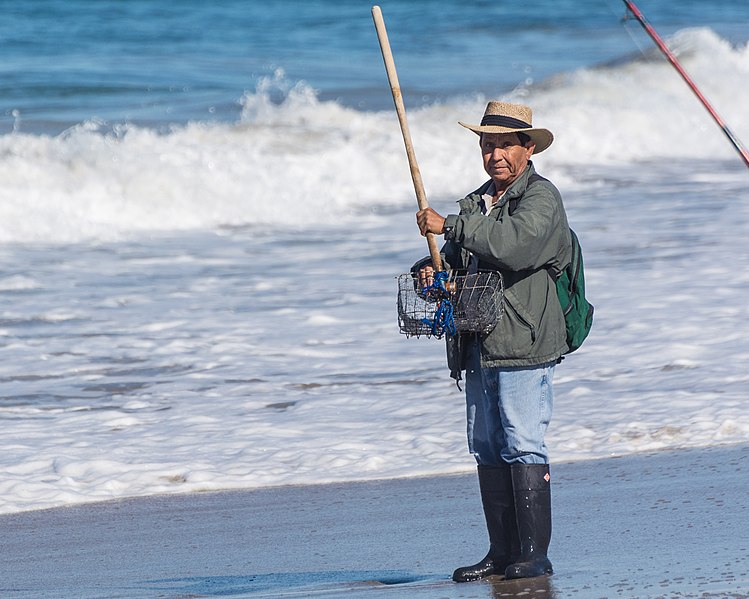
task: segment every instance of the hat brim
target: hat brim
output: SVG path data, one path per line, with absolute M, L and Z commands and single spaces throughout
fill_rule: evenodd
M 517 133 L 522 132 L 529 136 L 535 145 L 533 154 L 538 154 L 548 148 L 552 143 L 554 139 L 553 135 L 549 130 L 542 128 L 533 128 L 517 129 L 493 125 L 473 125 L 464 123 L 459 121 L 460 125 L 472 131 L 478 135 L 485 133 Z

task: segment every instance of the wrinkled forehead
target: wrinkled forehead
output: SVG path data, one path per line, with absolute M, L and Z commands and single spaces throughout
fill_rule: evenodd
M 481 133 L 480 139 L 480 143 L 484 143 L 496 145 L 500 145 L 509 141 L 515 144 L 522 145 L 521 139 L 517 133 L 513 132 L 508 132 L 506 133 Z

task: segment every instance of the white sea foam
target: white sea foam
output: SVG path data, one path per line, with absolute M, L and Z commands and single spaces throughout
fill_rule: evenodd
M 397 125 L 391 113 L 363 113 L 319 100 L 301 86 L 280 107 L 266 102 L 267 89 L 249 96 L 244 122 L 232 125 L 193 124 L 164 134 L 128 127 L 108 136 L 82 126 L 58 138 L 13 135 L 0 138 L 2 240 L 0 255 L 0 513 L 126 496 L 470 471 L 474 463 L 466 451 L 462 395 L 446 375 L 442 342 L 402 338 L 395 324 L 394 277 L 426 252 L 412 220 L 415 206 Z M 740 368 L 749 354 L 743 323 L 747 321 L 749 190 L 746 171 L 695 101 L 662 63 L 639 62 L 571 74 L 530 92 L 538 121 L 558 134 L 554 147 L 538 159 L 539 170 L 559 184 L 572 222 L 585 248 L 589 294 L 597 309 L 591 339 L 555 371 L 555 415 L 548 436 L 552 461 L 587 459 L 657 449 L 749 441 L 748 375 Z M 412 132 L 434 207 L 451 211 L 455 199 L 483 180 L 473 137 L 454 122 L 482 112 L 485 98 L 470 98 L 412 111 Z M 705 30 L 683 34 L 696 48 L 682 57 L 697 79 L 712 79 L 700 53 L 710 51 L 731 64 L 733 78 L 747 77 L 747 49 L 732 49 Z M 741 137 L 749 138 L 736 80 L 705 91 Z M 634 113 L 623 99 L 641 104 Z
M 328 222 L 355 222 L 364 210 L 409 205 L 414 195 L 394 112 L 360 112 L 331 101 L 321 102 L 309 86 L 287 82 L 281 73 L 262 81 L 255 92 L 246 94 L 242 121 L 234 124 L 194 123 L 163 132 L 125 125 L 105 134 L 97 123 L 85 123 L 55 138 L 14 133 L 0 137 L 0 242 L 116 240 L 147 232 L 210 229 L 222 226 L 276 225 L 306 228 Z M 560 184 L 576 184 L 575 168 L 589 164 L 614 165 L 633 161 L 735 159 L 735 152 L 695 97 L 665 60 L 656 55 L 649 61 L 635 60 L 622 65 L 580 70 L 539 85 L 517 90 L 507 98 L 532 102 L 538 124 L 548 126 L 556 135 L 555 149 L 537 159 Z M 429 197 L 454 198 L 464 194 L 467 184 L 483 177 L 470 132 L 456 125 L 458 120 L 479 119 L 486 99 L 478 96 L 410 110 L 411 132 Z M 737 136 L 749 139 L 749 120 L 743 96 L 749 76 L 749 48 L 734 48 L 707 29 L 683 31 L 673 42 L 688 70 Z M 280 105 L 269 100 L 280 93 L 286 97 Z

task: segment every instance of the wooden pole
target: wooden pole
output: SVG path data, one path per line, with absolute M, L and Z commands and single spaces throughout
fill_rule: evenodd
M 393 57 L 380 7 L 373 5 L 372 12 L 373 18 L 396 110 L 405 146 L 411 174 L 419 208 L 423 210 L 429 207 L 413 146 L 406 117 L 406 113 Z M 434 269 L 439 272 L 443 270 L 441 258 L 435 234 L 427 233 L 426 237 Z

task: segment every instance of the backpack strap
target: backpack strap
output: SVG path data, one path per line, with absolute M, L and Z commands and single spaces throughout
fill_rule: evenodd
M 522 198 L 522 195 L 521 198 L 515 198 L 509 201 L 508 206 L 508 212 L 509 216 L 512 216 Z M 547 179 L 536 173 L 529 176 L 526 189 L 538 181 L 547 181 Z M 561 272 L 557 272 L 550 266 L 546 268 L 546 269 L 553 282 L 561 275 Z M 573 242 L 573 262 L 575 258 L 574 253 L 574 239 Z

